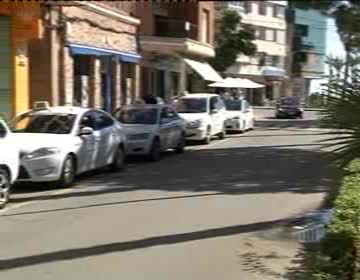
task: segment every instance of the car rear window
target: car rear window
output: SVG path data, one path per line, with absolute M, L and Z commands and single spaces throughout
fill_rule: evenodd
M 143 124 L 147 125 L 156 124 L 157 122 L 158 114 L 158 110 L 156 109 L 136 108 L 133 108 L 131 109 L 125 109 L 118 111 L 115 115 L 116 119 L 122 123 L 127 124 Z

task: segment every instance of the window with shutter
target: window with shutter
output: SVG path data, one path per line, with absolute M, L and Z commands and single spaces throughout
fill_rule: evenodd
M 11 28 L 10 18 L 5 16 L 0 16 L 0 77 L 0 114 L 4 114 L 5 116 L 9 117 L 12 112 L 12 107 L 11 84 L 11 74 L 12 70 L 11 57 L 11 36 L 10 32 Z

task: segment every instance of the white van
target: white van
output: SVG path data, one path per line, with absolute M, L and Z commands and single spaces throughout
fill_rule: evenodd
M 0 119 L 0 209 L 4 207 L 9 200 L 10 190 L 11 186 L 18 177 L 19 165 L 19 149 L 14 145 L 13 136 L 3 120 Z
M 176 104 L 176 109 L 181 117 L 186 121 L 186 135 L 188 140 L 197 140 L 202 141 L 205 143 L 210 143 L 212 137 L 217 135 L 221 139 L 225 138 L 226 134 L 226 122 L 227 114 L 225 106 L 220 96 L 216 94 L 200 93 L 188 94 L 180 98 Z

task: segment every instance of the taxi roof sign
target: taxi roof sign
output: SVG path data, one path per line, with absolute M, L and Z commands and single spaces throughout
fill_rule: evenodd
M 34 104 L 33 109 L 36 110 L 42 110 L 49 109 L 50 107 L 49 102 L 47 101 L 38 101 L 34 102 Z

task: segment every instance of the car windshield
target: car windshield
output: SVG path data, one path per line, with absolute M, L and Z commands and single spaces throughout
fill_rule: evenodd
M 182 113 L 202 113 L 207 112 L 207 99 L 203 98 L 182 98 L 184 99 L 180 99 L 176 105 L 176 108 L 177 112 Z
M 61 134 L 67 134 L 71 133 L 73 127 L 75 122 L 76 116 L 75 114 L 25 114 L 16 120 L 12 127 L 13 132 L 18 133 L 38 133 Z
M 240 100 L 225 100 L 225 105 L 227 110 L 232 111 L 242 111 L 242 101 Z
M 288 106 L 299 106 L 300 104 L 300 100 L 296 98 L 283 98 L 285 99 L 281 99 L 279 103 L 281 104 L 279 105 Z
M 133 108 L 131 109 L 127 109 L 121 110 L 116 114 L 116 118 L 122 123 L 127 124 L 140 124 L 149 125 L 156 124 L 157 122 L 158 110 L 153 108 L 154 109 L 138 108 Z

